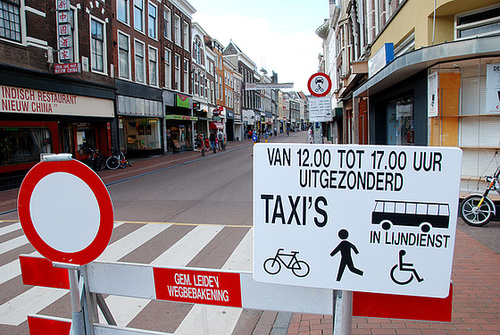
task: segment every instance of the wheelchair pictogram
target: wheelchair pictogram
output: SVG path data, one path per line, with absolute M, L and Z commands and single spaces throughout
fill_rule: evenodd
M 400 250 L 399 255 L 398 264 L 394 265 L 391 270 L 390 276 L 394 283 L 401 285 L 406 285 L 413 281 L 415 278 L 420 284 L 424 279 L 419 276 L 417 270 L 413 267 L 413 263 L 404 263 L 403 258 L 406 254 L 406 250 Z

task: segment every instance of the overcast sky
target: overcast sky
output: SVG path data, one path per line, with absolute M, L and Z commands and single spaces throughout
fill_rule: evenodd
M 315 30 L 321 25 L 328 16 L 328 0 L 255 0 L 251 1 L 231 0 L 187 0 L 197 11 L 193 16 L 193 22 L 198 22 L 207 33 L 225 46 L 232 40 L 241 50 L 257 64 L 258 70 L 265 68 L 270 75 L 274 71 L 278 73 L 279 83 L 293 82 L 295 91 L 302 91 L 308 95 L 307 82 L 310 76 L 318 71 L 318 54 L 322 53 L 322 40 L 315 34 Z

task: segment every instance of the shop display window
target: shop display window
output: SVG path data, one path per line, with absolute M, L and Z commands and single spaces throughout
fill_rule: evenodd
M 32 128 L 4 127 L 0 129 L 0 165 L 4 166 L 6 165 L 36 162 L 40 161 L 40 154 L 52 152 L 52 138 L 50 130 L 47 128 Z
M 173 151 L 181 151 L 191 149 L 193 148 L 192 137 L 192 129 L 190 125 L 185 125 L 181 124 L 179 125 L 172 126 L 168 128 L 168 136 L 169 136 L 168 140 L 171 144 Z
M 415 140 L 414 137 L 414 121 L 413 100 L 413 96 L 407 96 L 388 102 L 386 111 L 387 119 L 387 136 L 386 140 L 388 145 L 414 145 Z
M 96 149 L 96 133 L 94 129 L 92 128 L 80 128 L 77 132 L 77 145 L 79 154 L 83 156 L 83 155 L 87 155 L 91 154 L 91 149 L 94 150 Z
M 127 150 L 150 150 L 161 149 L 161 133 L 160 120 L 157 118 L 134 118 L 132 119 L 123 119 L 124 124 L 127 126 L 123 127 L 124 134 L 127 140 Z

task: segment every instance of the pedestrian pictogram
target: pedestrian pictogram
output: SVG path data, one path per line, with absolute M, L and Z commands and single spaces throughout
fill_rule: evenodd
M 349 235 L 348 231 L 345 229 L 341 229 L 338 234 L 339 238 L 342 240 L 337 246 L 330 254 L 331 257 L 333 257 L 340 252 L 340 264 L 336 279 L 336 281 L 341 281 L 346 265 L 352 273 L 362 276 L 364 272 L 354 266 L 354 262 L 352 256 L 352 252 L 358 254 L 359 252 L 355 245 L 348 241 L 347 239 Z
M 395 266 L 391 269 L 390 276 L 392 281 L 399 285 L 407 285 L 415 279 L 420 283 L 425 280 L 420 277 L 417 271 L 414 267 L 414 263 L 405 263 L 403 259 L 406 254 L 406 250 L 400 250 L 399 253 L 398 264 L 394 265 Z

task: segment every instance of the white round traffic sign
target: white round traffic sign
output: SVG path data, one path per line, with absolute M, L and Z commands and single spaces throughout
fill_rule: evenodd
M 332 87 L 332 83 L 330 78 L 327 74 L 318 72 L 314 74 L 309 78 L 308 83 L 308 88 L 311 94 L 316 97 L 322 97 L 327 95 L 330 91 Z
M 106 187 L 96 173 L 83 163 L 75 160 L 66 161 L 43 161 L 34 166 L 28 173 L 21 184 L 18 197 L 18 211 L 22 228 L 28 239 L 38 252 L 51 261 L 81 265 L 86 264 L 94 260 L 104 251 L 111 237 L 114 219 L 112 202 Z

